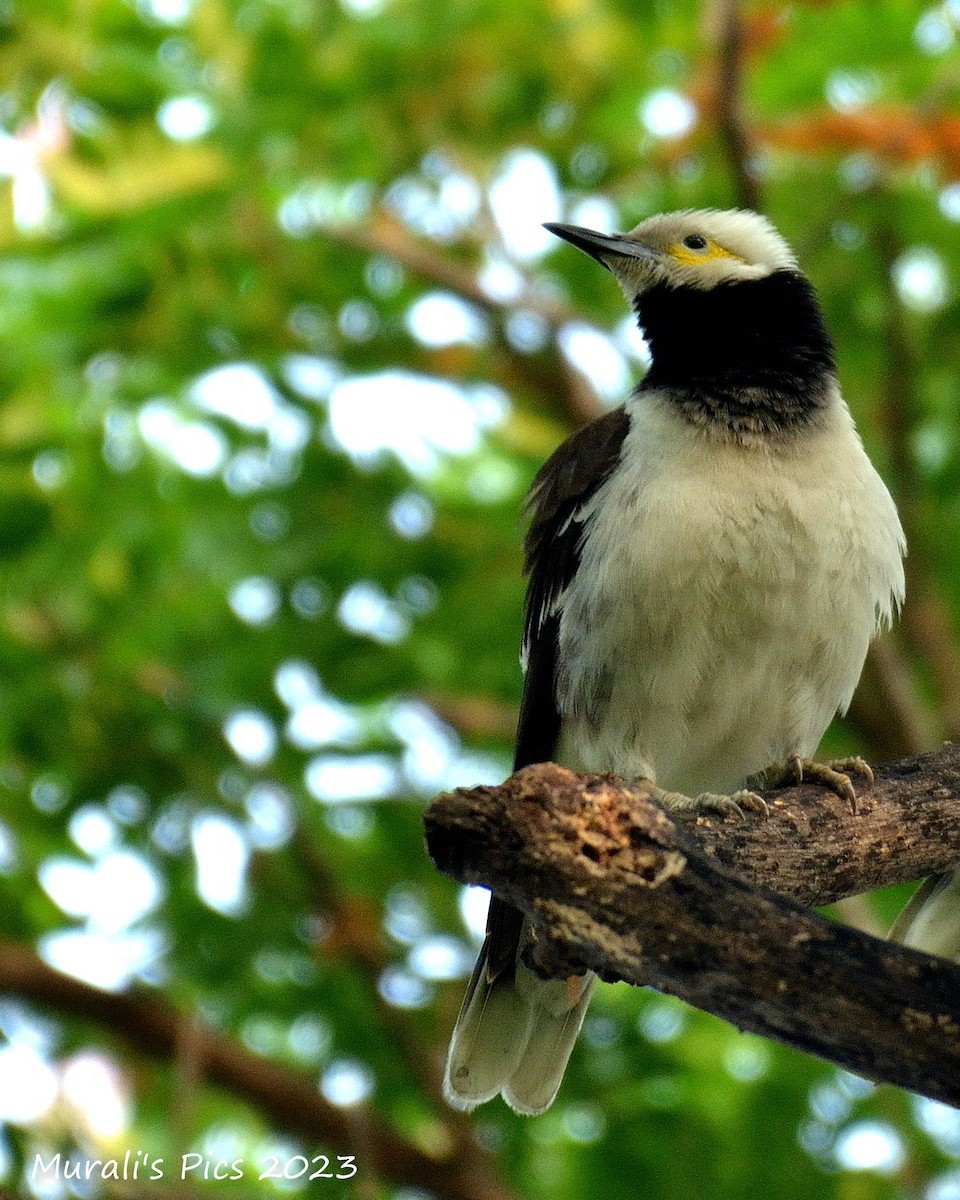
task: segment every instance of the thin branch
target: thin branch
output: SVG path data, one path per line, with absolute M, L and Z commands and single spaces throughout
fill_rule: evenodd
M 197 1025 L 190 1033 L 206 1081 L 227 1090 L 261 1111 L 280 1128 L 336 1151 L 355 1154 L 360 1175 L 375 1173 L 395 1181 L 423 1188 L 447 1200 L 512 1200 L 511 1193 L 494 1181 L 480 1163 L 481 1152 L 465 1155 L 463 1146 L 446 1145 L 432 1154 L 405 1141 L 372 1112 L 364 1113 L 363 1137 L 357 1145 L 357 1114 L 330 1104 L 319 1094 L 313 1083 L 295 1072 L 252 1053 L 228 1037 Z M 139 994 L 107 993 L 52 969 L 30 950 L 15 943 L 0 940 L 0 990 L 93 1023 L 130 1044 L 139 1054 L 173 1061 L 191 1017 L 166 1004 Z
M 939 741 L 939 723 L 921 697 L 911 675 L 909 662 L 901 643 L 900 630 L 893 630 L 878 638 L 871 644 L 862 676 L 846 719 L 856 729 L 859 742 L 869 754 L 893 758 L 916 753 Z
M 877 247 L 885 298 L 884 341 L 887 353 L 880 413 L 892 471 L 891 481 L 910 551 L 905 563 L 909 601 L 904 610 L 903 630 L 915 649 L 929 663 L 942 723 L 948 736 L 960 735 L 960 661 L 956 629 L 941 585 L 930 566 L 935 556 L 929 546 L 928 530 L 932 524 L 924 510 L 925 485 L 919 473 L 913 448 L 915 432 L 923 417 L 922 404 L 916 383 L 921 376 L 902 307 L 893 284 L 893 269 L 901 247 L 893 230 L 882 221 L 877 228 Z
M 423 279 L 455 293 L 490 314 L 519 307 L 541 316 L 554 331 L 577 317 L 574 311 L 560 302 L 536 296 L 528 291 L 507 302 L 497 300 L 481 286 L 474 268 L 459 262 L 427 243 L 416 239 L 395 219 L 381 210 L 365 222 L 347 223 L 324 226 L 321 234 L 325 237 L 367 252 L 392 258 L 407 270 Z
M 442 720 L 450 725 L 461 735 L 473 739 L 494 739 L 507 742 L 514 737 L 517 725 L 518 711 L 517 705 L 496 699 L 488 695 L 475 695 L 432 689 L 423 693 L 421 697 L 437 714 Z
M 458 262 L 427 244 L 412 237 L 400 223 L 381 212 L 364 223 L 324 226 L 323 237 L 358 249 L 392 258 L 413 274 L 454 293 L 481 309 L 498 323 L 507 313 L 519 310 L 527 311 L 543 319 L 555 336 L 568 322 L 579 319 L 576 312 L 560 302 L 534 295 L 529 289 L 508 301 L 501 301 L 490 295 L 480 284 L 475 269 Z M 562 405 L 565 417 L 576 427 L 602 414 L 605 408 L 591 380 L 562 356 L 547 363 L 535 358 L 535 370 L 531 370 L 531 357 L 514 351 L 505 338 L 501 339 L 509 375 L 547 395 L 553 405 Z
M 798 902 L 822 904 L 878 885 L 934 872 L 960 860 L 960 747 L 952 747 L 892 764 L 880 772 L 873 793 L 862 796 L 856 817 L 838 796 L 807 785 L 773 795 L 769 820 L 690 817 L 681 828 L 657 806 L 643 781 L 629 786 L 611 777 L 581 777 L 551 764 L 527 768 L 497 788 L 476 788 L 439 796 L 426 815 L 428 848 L 439 868 L 462 882 L 484 884 L 531 916 L 537 930 L 533 964 L 550 975 L 588 967 L 603 975 L 668 991 L 739 1026 L 819 1055 L 872 1079 L 889 1082 L 950 1103 L 960 1103 L 960 967 L 825 920 Z
M 717 127 L 733 177 L 736 202 L 738 206 L 759 211 L 762 204 L 757 179 L 750 166 L 754 153 L 743 111 L 742 96 L 743 52 L 744 30 L 738 0 L 717 0 L 715 18 L 717 26 L 716 41 L 716 78 L 715 99 Z
M 198 1109 L 198 1099 L 203 1083 L 202 1031 L 196 1018 L 186 1017 L 178 1026 L 173 1067 L 177 1104 L 171 1116 L 171 1141 L 180 1153 L 187 1153 L 191 1146 L 194 1120 Z M 171 1197 L 177 1200 L 187 1200 L 193 1193 L 193 1186 L 185 1179 L 174 1180 L 170 1187 Z

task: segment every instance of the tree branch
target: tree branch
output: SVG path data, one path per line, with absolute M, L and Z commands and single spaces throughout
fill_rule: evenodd
M 410 235 L 398 221 L 381 211 L 363 223 L 323 226 L 323 237 L 369 253 L 379 254 L 392 258 L 412 274 L 456 294 L 484 311 L 497 327 L 506 313 L 518 310 L 529 311 L 544 320 L 555 337 L 564 326 L 577 318 L 577 313 L 561 302 L 536 295 L 528 288 L 518 297 L 503 302 L 490 295 L 480 284 L 476 271 Z M 538 356 L 533 367 L 530 357 L 513 350 L 501 332 L 499 338 L 508 374 L 517 382 L 542 392 L 576 428 L 604 413 L 605 407 L 591 380 L 563 355 L 550 364 Z
M 929 492 L 913 450 L 916 432 L 925 417 L 918 381 L 921 376 L 916 348 L 909 335 L 905 311 L 893 285 L 895 263 L 904 246 L 887 219 L 880 220 L 875 233 L 885 300 L 883 343 L 888 353 L 879 410 L 892 472 L 891 484 L 909 548 L 905 566 L 910 603 L 904 609 L 902 631 L 916 652 L 928 662 L 935 692 L 940 726 L 949 737 L 960 732 L 960 664 L 957 653 L 957 638 L 952 615 L 941 583 L 934 570 L 937 554 L 931 545 L 930 531 L 936 526 L 926 498 Z M 882 203 L 890 198 L 881 193 L 878 198 Z
M 718 0 L 714 18 L 717 22 L 716 49 L 716 81 L 715 98 L 717 127 L 733 177 L 736 202 L 739 207 L 761 211 L 761 199 L 757 179 L 751 168 L 751 160 L 754 153 L 742 107 L 743 41 L 743 22 L 738 0 Z
M 362 1140 L 357 1135 L 360 1119 L 355 1111 L 339 1108 L 322 1098 L 311 1081 L 282 1066 L 254 1054 L 225 1035 L 204 1028 L 170 1006 L 143 995 L 108 993 L 52 969 L 30 950 L 13 942 L 0 941 L 0 992 L 8 992 L 94 1023 L 131 1044 L 139 1054 L 173 1060 L 189 1024 L 192 1051 L 206 1080 L 229 1091 L 258 1108 L 281 1129 L 337 1150 L 355 1154 L 360 1175 L 376 1173 L 392 1180 L 428 1190 L 447 1200 L 511 1200 L 511 1193 L 492 1180 L 478 1146 L 472 1154 L 466 1145 L 452 1141 L 432 1154 L 404 1140 L 373 1113 L 362 1113 Z
M 864 752 L 884 757 L 898 757 L 917 753 L 940 740 L 939 721 L 921 697 L 911 675 L 910 665 L 899 630 L 891 630 L 874 640 L 869 649 L 863 671 L 845 720 L 856 730 L 858 744 L 870 748 Z
M 606 977 L 655 986 L 747 1029 L 833 1061 L 852 1071 L 954 1104 L 960 1103 L 960 966 L 889 943 L 822 918 L 797 902 L 823 904 L 868 888 L 933 872 L 960 861 L 960 747 L 952 747 L 892 764 L 880 771 L 874 791 L 861 797 L 858 816 L 837 796 L 806 784 L 774 795 L 768 820 L 691 816 L 678 825 L 658 807 L 645 780 L 629 785 L 610 776 L 581 777 L 551 764 L 523 769 L 500 787 L 467 789 L 438 797 L 426 814 L 427 846 L 438 867 L 462 882 L 486 885 L 529 915 L 537 932 L 532 965 L 554 976 L 587 967 Z

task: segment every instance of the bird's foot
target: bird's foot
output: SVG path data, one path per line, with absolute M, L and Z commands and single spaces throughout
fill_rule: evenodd
M 677 792 L 671 792 L 657 789 L 654 796 L 666 810 L 678 812 L 686 811 L 711 812 L 724 816 L 733 815 L 745 820 L 745 809 L 755 812 L 765 817 L 769 815 L 769 809 L 762 796 L 751 790 L 742 789 L 728 795 L 705 792 L 693 797 Z
M 805 781 L 821 783 L 849 802 L 853 815 L 857 814 L 857 795 L 849 773 L 859 774 L 864 780 L 868 790 L 874 785 L 874 774 L 868 763 L 859 756 L 853 756 L 822 763 L 792 753 L 783 762 L 775 764 L 751 777 L 748 782 L 765 790 L 798 784 Z

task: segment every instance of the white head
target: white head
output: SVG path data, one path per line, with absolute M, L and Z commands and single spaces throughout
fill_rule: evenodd
M 797 270 L 797 261 L 789 246 L 766 218 L 747 210 L 688 210 L 652 216 L 627 233 L 607 235 L 576 226 L 550 224 L 545 227 L 597 259 L 613 273 L 631 301 L 657 283 L 707 290 L 724 283 L 761 279 L 780 269 Z

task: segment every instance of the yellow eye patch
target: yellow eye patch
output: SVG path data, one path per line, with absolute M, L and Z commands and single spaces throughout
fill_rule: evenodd
M 683 265 L 697 266 L 710 261 L 725 259 L 742 262 L 744 261 L 741 257 L 732 253 L 713 241 L 704 237 L 705 247 L 696 249 L 686 246 L 683 241 L 676 242 L 668 247 L 668 253 L 677 261 Z

